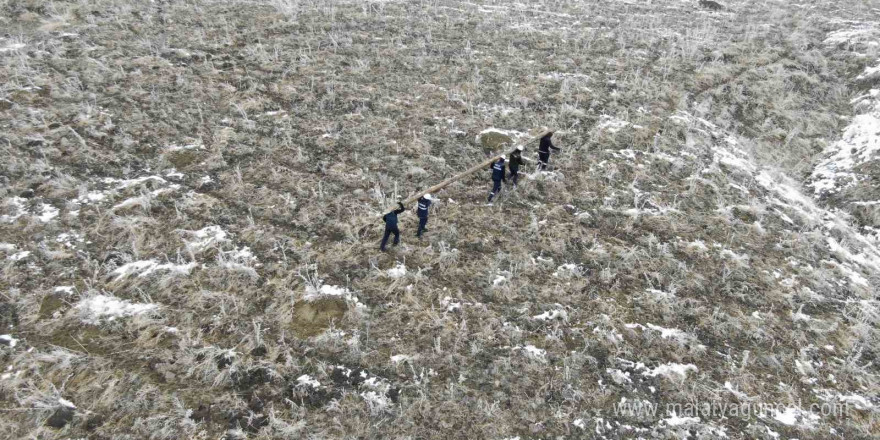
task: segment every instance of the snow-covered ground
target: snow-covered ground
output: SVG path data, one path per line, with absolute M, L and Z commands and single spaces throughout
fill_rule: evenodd
M 876 178 L 866 169 L 880 159 L 880 89 L 872 88 L 851 100 L 855 114 L 845 129 L 840 139 L 827 147 L 813 171 L 809 183 L 818 197 L 836 194 L 859 183 L 865 184 Z M 862 50 L 877 48 L 880 44 L 880 29 L 875 24 L 857 23 L 848 28 L 831 32 L 824 42 L 829 46 L 846 45 Z M 867 66 L 864 71 L 855 78 L 857 84 L 877 84 L 876 80 L 880 69 L 880 58 Z M 874 199 L 863 200 L 859 203 L 870 204 L 879 201 Z
M 870 438 L 880 406 L 875 350 L 880 322 L 880 227 L 875 222 L 880 196 L 875 187 L 880 107 L 877 13 L 862 2 L 726 2 L 724 11 L 706 11 L 694 1 L 522 2 L 168 2 L 10 2 L 0 20 L 15 32 L 0 39 L 0 129 L 0 181 L 0 289 L 0 397 L 9 437 L 204 438 L 696 438 Z M 401 245 L 379 254 L 380 214 L 392 202 L 480 162 L 489 149 L 524 140 L 544 127 L 556 129 L 552 169 L 536 173 L 530 161 L 516 190 L 507 185 L 493 206 L 485 206 L 486 172 L 444 188 L 425 237 L 416 241 L 412 211 L 401 214 Z M 688 412 L 686 403 L 772 407 L 756 416 Z M 821 412 L 820 405 L 848 410 L 845 417 Z M 651 409 L 633 416 L 617 409 Z
M 156 311 L 160 307 L 156 304 L 134 303 L 107 295 L 96 295 L 82 300 L 73 307 L 80 312 L 83 322 L 95 325 L 100 324 L 103 320 L 112 321 L 121 318 L 139 315 Z

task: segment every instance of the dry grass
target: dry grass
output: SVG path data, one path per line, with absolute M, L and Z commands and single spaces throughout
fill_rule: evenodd
M 115 0 L 56 2 L 0 0 L 0 23 L 10 35 L 0 39 L 0 183 L 0 322 L 19 344 L 0 348 L 2 431 L 7 438 L 685 438 L 769 438 L 779 436 L 805 438 L 869 438 L 876 431 L 878 276 L 829 245 L 829 236 L 854 253 L 866 248 L 847 225 L 830 227 L 823 208 L 787 199 L 760 174 L 772 168 L 802 180 L 820 147 L 838 137 L 856 87 L 849 81 L 866 63 L 844 50 L 821 45 L 827 32 L 874 13 L 859 2 L 729 2 L 724 12 L 711 13 L 684 2 L 506 2 L 188 1 L 169 4 Z M 414 238 L 415 216 L 402 215 L 402 244 L 385 255 L 377 251 L 386 206 L 484 158 L 486 148 L 473 140 L 487 127 L 524 131 L 540 126 L 558 127 L 553 172 L 522 175 L 518 189 L 505 188 L 492 207 L 483 205 L 489 185 L 484 174 L 443 190 L 422 241 Z M 706 417 L 673 427 L 666 403 L 776 403 L 800 408 L 853 395 L 874 399 L 870 407 L 850 406 L 847 417 L 821 417 L 813 427 L 787 425 L 772 417 Z M 80 301 L 100 295 L 117 298 L 131 315 L 85 324 Z M 654 415 L 615 414 L 615 405 L 628 400 L 662 405 Z M 74 418 L 60 430 L 45 425 L 62 404 L 59 397 L 76 405 Z M 684 375 L 648 373 L 670 364 L 692 365 Z M 216 224 L 226 236 L 209 242 L 197 231 Z M 877 224 L 873 211 L 855 212 L 862 225 Z M 159 307 L 148 313 L 134 312 L 148 302 Z

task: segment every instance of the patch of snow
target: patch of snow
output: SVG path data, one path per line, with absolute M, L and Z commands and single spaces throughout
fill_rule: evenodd
M 831 237 L 827 237 L 827 242 L 830 250 L 845 262 L 854 262 L 864 267 L 871 268 L 875 271 L 880 272 L 880 260 L 877 259 L 878 255 L 876 253 L 873 255 L 869 255 L 865 252 L 861 253 L 855 253 L 851 252 Z
M 857 80 L 864 80 L 880 74 L 880 64 L 876 65 L 878 66 L 870 67 L 866 67 L 865 71 L 860 75 L 857 78 Z
M 198 265 L 194 262 L 183 264 L 174 264 L 170 263 L 160 264 L 154 260 L 142 260 L 129 263 L 119 267 L 111 273 L 117 276 L 117 280 L 136 274 L 140 277 L 145 277 L 156 272 L 170 272 L 175 275 L 189 275 L 193 269 Z
M 31 252 L 29 251 L 22 251 L 17 253 L 16 253 L 7 257 L 8 260 L 15 261 L 19 261 L 30 256 Z
M 556 271 L 551 276 L 558 277 L 566 275 L 573 276 L 577 276 L 581 275 L 581 270 L 579 266 L 575 264 L 571 263 L 566 263 L 568 264 L 563 264 L 557 267 Z
M 722 258 L 730 260 L 734 262 L 738 265 L 744 267 L 749 267 L 749 255 L 745 254 L 739 254 L 729 249 L 722 249 L 719 254 Z
M 451 297 L 447 296 L 440 301 L 442 306 L 446 307 L 447 312 L 451 312 L 457 310 L 461 308 L 462 304 L 461 302 L 453 302 Z
M 249 247 L 245 246 L 246 247 L 237 248 L 231 251 L 223 252 L 223 255 L 226 259 L 241 263 L 247 263 L 252 262 L 257 260 L 257 258 L 252 252 Z
M 539 256 L 535 258 L 536 261 L 547 264 L 551 264 L 554 262 L 553 258 Z
M 61 398 L 59 398 L 58 401 L 59 404 L 66 407 L 75 409 L 76 407 L 73 403 L 65 399 Z
M 596 124 L 595 129 L 598 131 L 606 131 L 613 134 L 630 125 L 632 125 L 628 122 L 609 115 L 601 115 L 598 123 Z
M 3 242 L 5 243 L 0 243 L 0 251 L 6 252 L 10 252 L 15 250 L 16 246 L 17 245 Z
M 103 183 L 111 184 L 116 183 L 116 189 L 124 189 L 144 183 L 150 181 L 154 181 L 163 184 L 169 183 L 161 177 L 157 176 L 145 176 L 139 178 L 123 180 L 119 180 L 111 178 L 105 178 Z
M 619 385 L 623 385 L 625 383 L 631 383 L 632 381 L 630 377 L 630 372 L 625 372 L 619 369 L 615 369 L 607 368 L 606 371 L 611 377 L 612 381 Z
M 55 240 L 58 243 L 64 244 L 67 247 L 71 248 L 75 246 L 74 242 L 78 242 L 81 243 L 85 241 L 82 236 L 75 232 L 70 232 L 68 233 L 62 233 L 57 236 Z
M 646 292 L 652 295 L 656 298 L 662 300 L 667 300 L 675 297 L 674 292 L 667 292 L 656 289 L 648 288 L 650 289 L 646 289 Z
M 871 206 L 880 205 L 880 200 L 877 200 L 873 201 L 859 201 L 849 202 L 852 204 L 858 206 Z
M 762 186 L 783 198 L 785 202 L 777 199 L 775 203 L 791 208 L 800 214 L 805 220 L 815 224 L 819 224 L 827 231 L 836 231 L 846 237 L 850 248 L 856 247 L 860 250 L 854 253 L 833 239 L 828 240 L 829 247 L 841 260 L 845 264 L 838 266 L 857 284 L 862 284 L 863 276 L 852 270 L 846 263 L 855 263 L 876 273 L 880 272 L 880 250 L 872 240 L 850 226 L 846 218 L 835 211 L 825 209 L 817 206 L 814 200 L 803 195 L 793 180 L 784 175 L 772 176 L 768 171 L 764 170 L 756 177 L 756 181 Z
M 566 310 L 557 309 L 555 310 L 545 311 L 544 313 L 531 317 L 536 320 L 543 321 L 548 321 L 555 320 L 558 318 L 566 322 L 568 318 Z
M 803 308 L 803 305 L 801 305 L 797 312 L 791 312 L 792 321 L 797 322 L 801 321 L 805 322 L 809 322 L 812 318 L 810 316 L 802 312 Z
M 492 281 L 493 287 L 497 287 L 503 283 L 507 281 L 507 278 L 501 275 L 497 275 L 493 282 Z
M 849 278 L 852 284 L 861 286 L 865 288 L 869 288 L 870 286 L 868 280 L 860 273 L 856 271 L 848 264 L 838 264 L 837 262 L 828 260 L 822 260 L 821 262 L 824 264 L 835 267 L 847 277 L 845 278 Z
M 880 151 L 880 139 L 877 135 L 880 130 L 880 111 L 855 116 L 845 129 L 841 139 L 828 147 L 823 154 L 824 159 L 817 165 L 811 176 L 809 185 L 813 188 L 816 195 L 832 194 L 851 186 L 864 177 L 855 173 L 854 169 L 858 166 L 872 160 L 876 160 Z
M 736 143 L 731 136 L 725 139 L 729 148 L 717 148 L 712 150 L 714 156 L 713 163 L 719 163 L 726 166 L 740 169 L 753 174 L 756 170 L 756 166 L 751 161 L 746 153 L 739 148 L 735 147 Z
M 590 77 L 588 75 L 581 73 L 558 72 L 550 72 L 538 75 L 541 79 L 550 80 L 555 80 L 574 79 L 586 81 L 590 81 Z
M 348 302 L 352 303 L 357 308 L 363 308 L 367 307 L 362 303 L 358 299 L 351 291 L 343 287 L 332 285 L 322 285 L 318 288 L 308 285 L 302 298 L 307 301 L 313 301 L 327 296 L 336 297 L 342 297 Z
M 305 299 L 311 299 L 316 298 L 322 296 L 344 296 L 349 294 L 349 292 L 346 288 L 333 285 L 321 285 L 319 289 L 315 289 L 310 286 L 306 289 L 306 294 Z
M 687 248 L 701 252 L 707 252 L 708 248 L 705 243 L 701 240 L 694 240 L 694 241 L 687 244 Z
M 864 43 L 869 43 L 877 40 L 878 29 L 872 24 L 858 24 L 852 28 L 839 30 L 829 33 L 824 41 L 824 44 L 829 45 Z
M 413 357 L 409 355 L 400 354 L 398 355 L 394 355 L 390 357 L 390 359 L 394 364 L 398 364 L 402 362 L 410 362 L 413 358 Z
M 783 411 L 773 410 L 773 419 L 785 425 L 790 426 L 800 425 L 800 427 L 810 429 L 814 428 L 820 417 L 819 415 L 801 409 L 797 407 L 788 407 Z
M 91 191 L 73 200 L 74 203 L 82 205 L 82 204 L 93 203 L 101 202 L 107 198 L 106 192 L 100 191 Z
M 7 223 L 13 223 L 17 219 L 26 213 L 25 206 L 27 199 L 20 197 L 13 197 L 6 202 L 7 207 L 12 208 L 16 214 L 5 214 L 0 217 L 0 221 Z
M 558 171 L 537 171 L 533 173 L 525 174 L 526 179 L 531 180 L 547 181 L 556 182 L 564 180 L 565 175 Z
M 192 238 L 189 240 L 185 240 L 186 246 L 189 250 L 195 253 L 201 252 L 216 244 L 228 242 L 227 234 L 220 226 L 212 225 L 203 228 L 197 231 L 181 231 L 187 234 Z
M 587 426 L 583 419 L 578 418 L 580 419 L 573 420 L 572 425 L 582 430 L 586 430 Z
M 514 350 L 518 350 L 520 349 L 529 357 L 535 360 L 545 361 L 547 352 L 545 350 L 538 348 L 533 345 L 527 345 L 520 347 L 515 347 Z
M 783 212 L 777 209 L 775 209 L 775 211 L 780 218 L 784 221 L 789 224 L 794 225 L 795 223 L 790 217 Z
M 652 369 L 648 369 L 642 373 L 643 376 L 654 377 L 658 376 L 671 377 L 676 376 L 682 379 L 686 378 L 689 371 L 698 371 L 698 368 L 693 364 L 667 363 Z
M 360 393 L 360 394 L 367 403 L 370 409 L 371 413 L 376 414 L 381 413 L 393 406 L 393 402 L 385 394 L 374 391 L 367 391 Z
M 23 43 L 9 43 L 4 46 L 0 48 L 0 53 L 10 52 L 15 51 L 22 49 L 27 46 Z
M 63 294 L 70 295 L 74 293 L 74 286 L 58 286 L 54 287 L 53 292 L 57 294 Z
M 680 417 L 673 412 L 669 418 L 661 419 L 660 423 L 666 426 L 677 426 L 695 424 L 701 423 L 699 417 Z
M 400 262 L 397 262 L 396 266 L 392 268 L 387 270 L 387 275 L 392 278 L 398 279 L 403 277 L 407 274 L 407 269 L 404 263 Z
M 738 398 L 742 400 L 744 400 L 748 399 L 748 395 L 740 391 L 736 390 L 732 384 L 728 381 L 727 380 L 724 384 L 724 388 L 731 392 L 734 395 Z
M 184 178 L 185 176 L 184 174 L 180 172 L 173 168 L 165 172 L 165 176 L 172 179 L 176 179 L 179 180 Z
M 863 410 L 872 409 L 874 406 L 868 399 L 860 395 L 854 394 L 848 395 L 839 395 L 838 398 L 841 402 L 848 404 L 852 404 L 858 409 Z
M 104 319 L 108 321 L 112 321 L 118 318 L 133 316 L 151 312 L 156 310 L 160 307 L 156 304 L 144 303 L 134 303 L 114 297 L 105 295 L 97 295 L 81 300 L 74 308 L 82 312 L 82 318 L 83 322 L 97 325 Z
M 300 375 L 296 380 L 299 385 L 305 387 L 310 387 L 314 389 L 319 389 L 321 386 L 320 382 L 308 375 Z
M 180 188 L 180 185 L 176 184 L 172 184 L 167 187 L 157 189 L 145 194 L 127 199 L 117 204 L 112 207 L 113 210 L 121 209 L 125 209 L 138 206 L 145 207 L 155 198 L 163 194 L 171 192 Z
M 1 343 L 10 347 L 10 348 L 14 348 L 17 344 L 18 340 L 14 338 L 11 335 L 7 334 L 3 334 L 5 335 L 0 335 L 0 343 Z
M 662 338 L 684 339 L 688 339 L 688 334 L 681 330 L 673 328 L 666 328 L 649 323 L 645 325 L 650 329 L 656 331 L 660 333 Z
M 174 144 L 170 145 L 165 148 L 166 151 L 177 151 L 186 150 L 205 149 L 201 141 L 198 141 L 190 144 L 180 145 Z
M 48 223 L 59 215 L 59 210 L 51 205 L 45 203 L 41 205 L 41 213 L 37 218 L 44 223 Z

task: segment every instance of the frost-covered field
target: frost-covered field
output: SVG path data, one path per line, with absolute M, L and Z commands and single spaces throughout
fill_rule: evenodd
M 0 437 L 119 439 L 310 438 L 517 439 L 600 438 L 862 439 L 880 435 L 880 332 L 880 7 L 864 1 L 775 2 L 728 1 L 718 13 L 700 9 L 695 1 L 266 1 L 0 0 L 0 294 Z M 517 190 L 506 189 L 487 207 L 488 171 L 441 191 L 423 240 L 416 240 L 413 212 L 402 215 L 402 244 L 384 255 L 378 252 L 382 215 L 395 201 L 477 163 L 508 140 L 523 139 L 540 127 L 558 128 L 553 170 L 537 173 L 529 164 Z

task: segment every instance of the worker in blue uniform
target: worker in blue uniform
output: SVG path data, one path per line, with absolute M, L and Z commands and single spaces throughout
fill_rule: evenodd
M 421 237 L 426 228 L 427 220 L 428 222 L 429 209 L 432 203 L 435 199 L 428 192 L 418 199 L 417 206 L 417 214 L 419 221 L 416 237 Z
M 502 182 L 506 182 L 505 164 L 506 160 L 506 156 L 501 155 L 498 160 L 491 165 L 490 168 L 492 172 L 493 188 L 488 197 L 488 202 L 491 203 L 495 195 L 501 190 Z
M 387 242 L 391 234 L 394 234 L 393 246 L 399 245 L 400 232 L 398 226 L 398 214 L 402 213 L 405 209 L 402 203 L 398 202 L 398 209 L 391 211 L 383 216 L 383 220 L 385 223 L 385 229 L 380 248 L 381 251 L 385 252 Z

